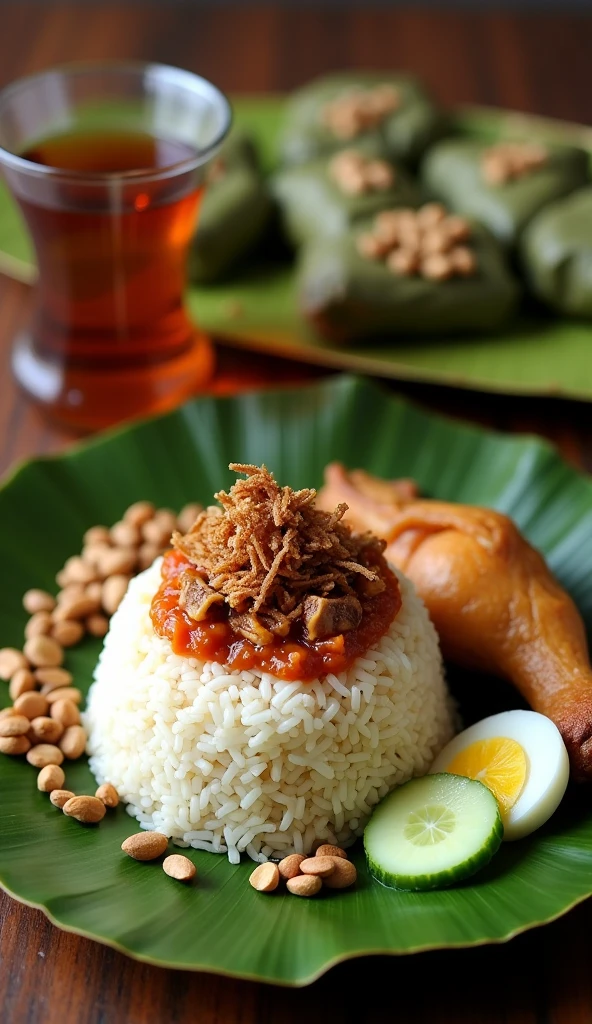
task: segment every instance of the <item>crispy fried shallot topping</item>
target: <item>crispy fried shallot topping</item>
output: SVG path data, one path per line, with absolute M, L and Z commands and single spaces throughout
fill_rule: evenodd
M 364 595 L 369 584 L 375 593 L 385 588 L 384 582 L 374 568 L 386 544 L 369 534 L 354 534 L 342 520 L 348 505 L 340 504 L 331 514 L 313 506 L 316 490 L 280 487 L 265 466 L 231 464 L 229 469 L 247 476 L 215 496 L 221 507 L 212 506 L 200 513 L 188 534 L 174 533 L 172 542 L 196 567 L 181 589 L 188 615 L 201 619 L 220 595 L 229 607 L 231 627 L 257 644 L 271 643 L 275 636 L 286 636 L 292 622 L 302 616 L 311 639 L 335 635 L 358 625 L 363 611 L 357 596 Z

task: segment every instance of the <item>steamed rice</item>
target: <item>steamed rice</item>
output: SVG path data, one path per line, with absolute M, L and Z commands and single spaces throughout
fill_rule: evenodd
M 112 782 L 142 828 L 160 831 L 180 845 L 226 854 L 232 863 L 238 862 L 243 851 L 258 861 L 292 852 L 309 853 L 318 840 L 348 846 L 361 834 L 373 806 L 395 786 L 425 772 L 454 729 L 436 632 L 410 582 L 398 572 L 404 605 L 386 634 L 345 672 L 305 683 L 283 681 L 260 671 L 234 671 L 220 664 L 175 655 L 169 641 L 155 634 L 149 615 L 152 598 L 161 581 L 160 561 L 131 581 L 127 594 L 111 622 L 89 696 L 86 719 L 89 736 L 90 766 L 99 783 Z

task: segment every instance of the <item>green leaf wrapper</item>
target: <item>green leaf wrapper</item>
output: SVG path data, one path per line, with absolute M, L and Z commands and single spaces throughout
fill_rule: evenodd
M 357 339 L 399 335 L 444 334 L 471 330 L 484 331 L 496 329 L 509 320 L 515 310 L 521 288 L 509 270 L 499 245 L 486 229 L 473 224 L 471 242 L 477 258 L 477 272 L 472 277 L 455 277 L 445 281 L 431 281 L 418 276 L 402 277 L 391 272 L 382 261 L 366 259 L 357 252 L 356 241 L 362 226 L 340 239 L 325 239 L 312 243 L 302 251 L 299 271 L 298 292 L 302 311 L 326 338 L 342 343 Z
M 200 213 L 197 232 L 190 251 L 189 278 L 196 283 L 210 283 L 223 278 L 253 250 L 270 222 L 273 206 L 267 185 L 259 170 L 256 150 L 249 136 L 235 131 L 221 150 L 218 158 L 223 162 L 225 170 L 220 179 L 215 179 L 207 186 Z
M 281 209 L 284 229 L 287 236 L 295 246 L 318 237 L 333 237 L 345 233 L 354 222 L 372 216 L 382 210 L 397 207 L 417 207 L 420 201 L 419 190 L 407 172 L 398 167 L 394 167 L 395 179 L 392 187 L 384 190 L 369 191 L 356 195 L 345 194 L 332 180 L 329 170 L 329 158 L 323 158 L 311 163 L 286 169 L 275 176 L 272 183 L 272 188 Z
M 548 161 L 544 166 L 521 177 L 499 185 L 489 185 L 482 176 L 480 160 L 487 143 L 470 139 L 449 139 L 440 141 L 427 154 L 422 164 L 421 175 L 425 187 L 430 194 L 442 200 L 455 211 L 475 218 L 485 224 L 504 245 L 513 246 L 524 228 L 534 215 L 547 204 L 581 186 L 587 180 L 589 155 L 575 147 L 548 146 Z
M 281 155 L 286 164 L 303 163 L 351 144 L 362 142 L 367 151 L 386 158 L 412 163 L 416 162 L 427 146 L 445 131 L 444 119 L 420 84 L 414 79 L 408 76 L 378 73 L 334 74 L 317 79 L 293 93 L 287 102 L 283 133 L 280 144 Z M 337 139 L 322 122 L 322 112 L 326 104 L 357 87 L 370 87 L 383 84 L 393 85 L 401 93 L 401 107 L 387 116 L 380 126 L 363 133 L 351 140 Z
M 536 216 L 525 231 L 521 248 L 522 266 L 530 287 L 535 295 L 558 311 L 570 315 L 592 318 L 592 187 L 586 187 L 547 207 Z

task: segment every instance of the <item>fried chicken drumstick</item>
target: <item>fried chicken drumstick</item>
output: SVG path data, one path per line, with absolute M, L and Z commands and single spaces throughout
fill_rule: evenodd
M 570 755 L 572 775 L 577 780 L 592 780 L 592 676 L 583 622 L 572 600 L 553 577 L 541 555 L 531 547 L 508 517 L 492 510 L 419 498 L 411 481 L 384 482 L 360 470 L 349 472 L 336 462 L 327 467 L 324 485 L 316 504 L 328 509 L 343 501 L 350 507 L 345 517 L 356 530 L 371 530 L 388 541 L 385 556 L 411 579 L 427 607 L 438 632 L 444 656 L 461 666 L 501 676 L 514 684 L 533 709 L 552 719 L 560 731 Z

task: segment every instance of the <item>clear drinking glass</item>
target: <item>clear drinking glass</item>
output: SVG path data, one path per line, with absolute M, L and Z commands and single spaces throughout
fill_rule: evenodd
M 95 429 L 120 420 L 172 407 L 208 382 L 214 365 L 210 341 L 190 324 L 183 302 L 188 251 L 196 226 L 206 164 L 215 155 L 231 124 L 231 109 L 225 96 L 205 79 L 181 69 L 155 64 L 104 62 L 98 64 L 68 65 L 17 81 L 0 93 L 0 168 L 24 216 L 35 247 L 38 275 L 31 328 L 15 341 L 12 366 L 23 389 L 57 419 L 81 429 Z

